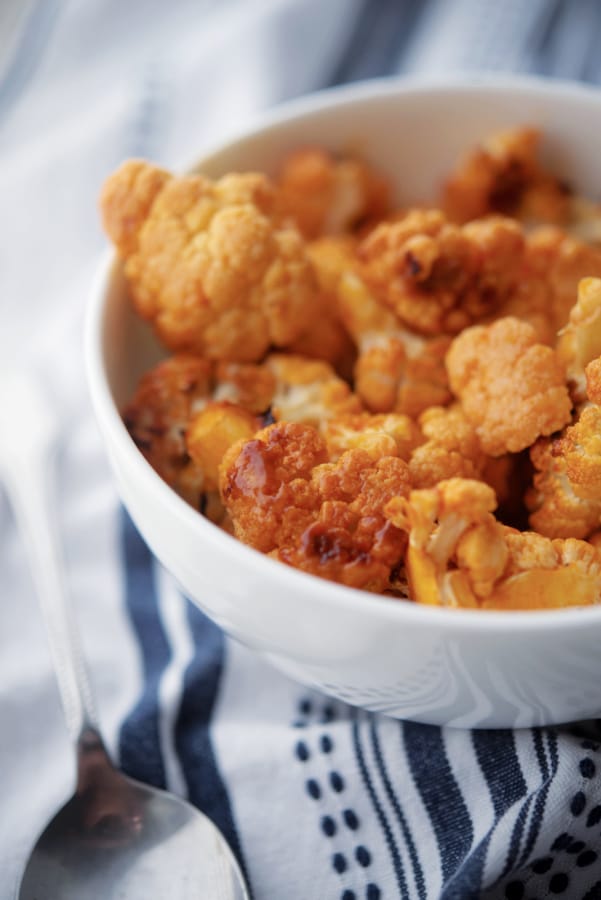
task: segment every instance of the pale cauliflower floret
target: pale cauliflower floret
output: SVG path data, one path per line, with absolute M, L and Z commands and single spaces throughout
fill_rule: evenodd
M 474 425 L 484 451 L 491 456 L 499 456 L 509 452 L 517 452 L 529 446 L 541 435 L 548 435 L 562 428 L 570 419 L 571 403 L 564 379 L 564 371 L 553 349 L 537 343 L 534 329 L 527 323 L 508 316 L 487 326 L 473 326 L 455 338 L 446 358 L 447 367 L 451 388 L 460 401 L 467 418 Z
M 378 459 L 360 449 L 347 451 L 334 463 L 327 463 L 326 444 L 313 427 L 295 423 L 283 423 L 270 426 L 257 434 L 253 440 L 234 445 L 225 455 L 220 472 L 220 484 L 223 501 L 232 518 L 236 536 L 257 549 L 298 568 L 355 587 L 377 592 L 392 589 L 406 543 L 405 535 L 384 518 L 383 507 L 392 497 L 407 495 L 409 488 L 407 465 L 400 458 L 385 456 Z
M 601 525 L 601 405 L 601 358 L 590 362 L 585 371 L 589 403 L 582 408 L 573 424 L 564 429 L 560 436 L 551 440 L 540 440 L 529 451 L 536 470 L 531 488 L 526 499 L 531 512 L 530 523 L 536 530 L 551 537 L 585 538 Z
M 433 487 L 440 481 L 454 477 L 471 478 L 479 478 L 486 461 L 475 429 L 466 417 L 461 407 L 457 404 L 448 408 L 433 407 L 425 411 L 419 418 L 420 428 L 426 440 L 414 450 L 409 461 L 409 466 L 413 487 L 418 488 Z
M 601 356 L 601 278 L 585 278 L 579 284 L 577 301 L 571 310 L 568 323 L 561 332 L 557 344 L 557 351 L 560 361 L 565 365 L 571 394 L 575 404 L 581 404 L 586 398 L 586 387 L 585 368 L 591 362 Z
M 124 268 L 138 313 L 152 323 L 161 341 L 172 350 L 189 350 L 209 358 L 248 361 L 258 360 L 271 345 L 285 346 L 300 337 L 319 310 L 317 283 L 300 234 L 277 219 L 274 188 L 264 176 L 256 174 L 228 175 L 215 183 L 199 175 L 175 178 L 142 161 L 128 161 L 106 181 L 101 200 L 105 227 L 125 260 Z M 155 193 L 132 191 L 124 202 L 124 185 L 151 182 Z
M 388 204 L 388 187 L 384 179 L 371 170 L 363 161 L 351 159 L 338 159 L 323 149 L 311 147 L 295 151 L 286 158 L 276 181 L 281 206 L 284 213 L 291 216 L 304 236 L 310 239 L 325 234 L 335 234 L 349 231 L 367 219 L 380 218 L 386 211 Z
M 534 129 L 522 128 L 494 134 L 470 152 L 446 182 L 444 196 L 444 207 L 452 221 L 464 222 L 492 213 L 502 213 L 528 222 L 564 222 L 570 214 L 570 193 L 562 181 L 543 169 L 538 160 L 540 133 Z
M 386 414 L 374 415 L 365 412 L 356 414 L 346 415 L 325 421 L 322 426 L 321 431 L 325 439 L 330 460 L 335 461 L 346 451 L 352 449 L 362 449 L 377 458 L 384 456 L 398 456 L 407 461 L 415 447 L 423 440 L 419 429 L 410 417 L 399 414 Z
M 512 220 L 499 217 L 477 221 L 461 227 L 448 222 L 439 210 L 412 210 L 403 220 L 383 223 L 376 227 L 359 246 L 358 254 L 363 263 L 361 274 L 379 299 L 391 308 L 406 327 L 427 335 L 454 334 L 471 324 L 493 314 L 516 290 L 525 277 L 525 240 L 520 226 Z
M 271 412 L 276 421 L 300 422 L 317 426 L 329 419 L 343 415 L 361 412 L 363 407 L 360 400 L 351 390 L 347 383 L 337 376 L 334 370 L 328 363 L 291 354 L 270 354 L 263 365 L 274 377 L 275 387 L 271 405 Z
M 408 532 L 409 543 L 405 562 L 411 597 L 419 602 L 431 605 L 460 606 L 478 606 L 479 597 L 489 593 L 495 580 L 504 571 L 507 555 L 501 527 L 490 513 L 497 507 L 494 491 L 487 485 L 479 481 L 460 478 L 452 478 L 441 482 L 433 488 L 412 490 L 408 498 L 395 498 L 386 506 L 385 513 L 396 526 Z

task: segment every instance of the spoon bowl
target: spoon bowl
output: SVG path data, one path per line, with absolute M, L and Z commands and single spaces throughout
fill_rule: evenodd
M 84 733 L 78 743 L 79 775 L 76 792 L 50 822 L 37 841 L 23 875 L 18 895 L 19 900 L 59 897 L 63 900 L 79 900 L 83 897 L 101 897 L 105 900 L 148 897 L 187 900 L 209 897 L 219 900 L 244 900 L 247 896 L 237 863 L 223 837 L 208 818 L 179 798 L 126 777 L 113 766 L 98 734 L 90 729 Z

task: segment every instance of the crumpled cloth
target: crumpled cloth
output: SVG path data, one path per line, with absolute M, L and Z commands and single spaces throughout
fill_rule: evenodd
M 467 732 L 396 721 L 358 711 L 293 683 L 223 633 L 186 599 L 153 558 L 120 505 L 92 414 L 83 376 L 82 322 L 92 274 L 105 243 L 98 221 L 97 196 L 104 177 L 125 157 L 139 155 L 179 169 L 211 143 L 250 122 L 257 112 L 290 97 L 340 82 L 389 74 L 417 74 L 486 69 L 536 72 L 597 81 L 601 72 L 598 44 L 601 10 L 595 2 L 419 0 L 172 0 L 86 0 L 85 4 L 60 0 L 4 0 L 0 15 L 0 341 L 3 362 L 37 369 L 61 422 L 56 523 L 65 543 L 70 590 L 77 609 L 108 747 L 127 773 L 188 797 L 218 823 L 242 864 L 255 900 L 372 900 L 380 898 L 503 898 L 514 900 L 561 896 L 574 900 L 601 898 L 601 725 L 595 721 L 553 729 Z M 10 898 L 35 835 L 73 788 L 73 764 L 36 597 L 10 509 L 0 491 L 0 788 L 0 897 Z

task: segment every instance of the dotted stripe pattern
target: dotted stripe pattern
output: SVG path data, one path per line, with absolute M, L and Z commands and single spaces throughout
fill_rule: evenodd
M 347 780 L 336 767 L 336 743 L 326 727 L 337 720 L 336 706 L 331 702 L 304 696 L 298 703 L 297 715 L 291 725 L 297 732 L 293 744 L 293 755 L 303 771 L 305 793 L 316 805 L 315 823 L 324 839 L 331 843 L 331 868 L 340 880 L 339 900 L 381 900 L 383 893 L 377 881 L 369 878 L 373 857 L 372 850 L 361 837 L 362 825 L 360 817 L 352 806 L 343 804 Z M 351 854 L 345 849 L 350 836 L 353 849 Z M 318 768 L 327 770 L 325 777 L 316 775 Z M 298 738 L 298 729 L 303 731 L 303 736 Z
M 599 796 L 599 792 L 590 790 L 591 782 L 599 776 L 601 767 L 600 744 L 589 740 L 583 740 L 579 746 L 583 754 L 579 757 L 574 774 L 574 783 L 579 786 L 567 803 L 565 822 L 569 823 L 568 829 L 557 834 L 549 841 L 547 852 L 534 858 L 520 873 L 519 877 L 513 876 L 504 885 L 502 896 L 506 900 L 541 900 L 548 897 L 563 897 L 567 900 L 601 900 L 601 803 L 591 802 L 590 796 Z M 583 870 L 590 870 L 591 876 L 587 881 L 591 886 L 583 895 L 577 885 L 580 876 L 584 874 Z

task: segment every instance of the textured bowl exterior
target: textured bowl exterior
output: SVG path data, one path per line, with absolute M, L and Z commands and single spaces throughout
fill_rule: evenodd
M 122 499 L 152 551 L 177 580 L 190 598 L 229 633 L 262 654 L 288 675 L 352 704 L 400 718 L 459 727 L 516 727 L 549 724 L 599 715 L 601 704 L 601 608 L 512 613 L 438 609 L 355 591 L 288 568 L 244 546 L 202 518 L 159 479 L 132 442 L 118 414 L 142 371 L 162 355 L 149 330 L 131 311 L 119 265 L 112 256 L 103 261 L 90 299 L 86 343 L 89 384 L 95 412 L 114 470 Z M 282 107 L 249 133 L 206 155 L 194 165 L 213 177 L 232 170 L 272 170 L 287 149 L 314 142 L 339 151 L 356 150 L 390 176 L 403 203 L 426 200 L 460 154 L 489 132 L 523 123 L 544 129 L 546 158 L 555 169 L 592 196 L 600 197 L 598 147 L 601 142 L 601 93 L 577 86 L 513 78 L 445 83 L 379 82 L 326 92 Z

